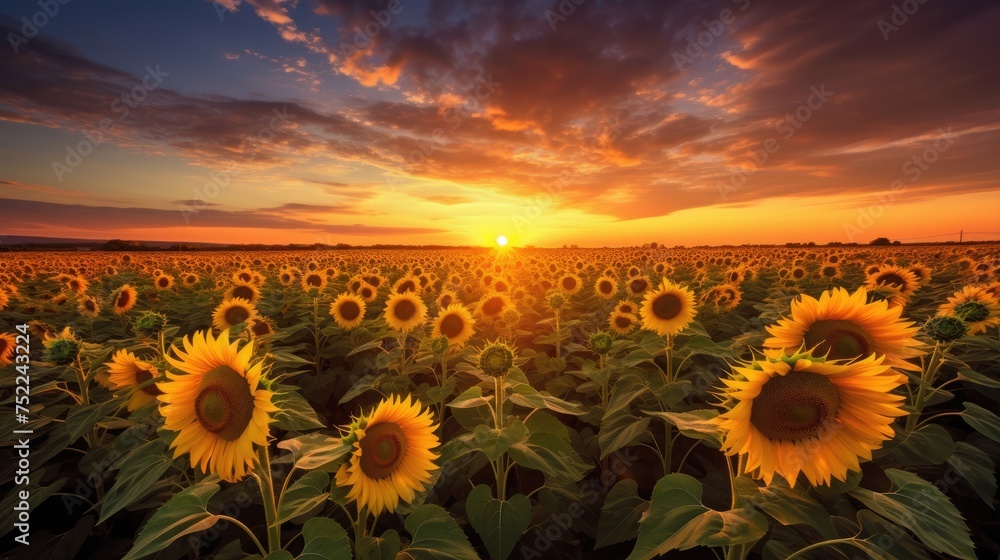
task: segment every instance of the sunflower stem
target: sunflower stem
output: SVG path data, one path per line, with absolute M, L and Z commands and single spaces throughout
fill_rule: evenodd
M 555 323 L 556 345 L 556 359 L 559 359 L 561 356 L 561 339 L 560 316 L 560 310 L 556 308 L 555 313 Z
M 503 414 L 504 390 L 502 377 L 498 376 L 494 377 L 496 406 L 495 407 L 495 426 L 498 432 L 502 431 L 503 427 Z M 498 499 L 502 501 L 506 500 L 506 482 L 507 470 L 505 465 L 506 457 L 506 453 L 503 453 L 494 463 L 494 470 L 498 487 Z
M 268 552 L 273 553 L 281 549 L 280 536 L 280 525 L 276 523 L 277 519 L 277 511 L 273 483 L 270 468 L 268 445 L 260 445 L 258 449 L 258 473 L 260 480 L 261 491 L 268 533 Z
M 806 553 L 824 546 L 827 546 L 841 544 L 849 544 L 867 553 L 869 552 L 869 549 L 859 544 L 855 538 L 851 537 L 852 538 L 846 538 L 827 540 L 807 546 L 799 550 L 788 556 L 785 560 L 791 560 L 802 556 Z
M 905 431 L 908 435 L 917 427 L 917 423 L 929 396 L 928 391 L 932 385 L 938 370 L 943 362 L 943 355 L 941 349 L 941 343 L 937 342 L 927 363 L 921 376 L 917 394 L 913 403 L 914 411 L 908 416 L 905 427 Z

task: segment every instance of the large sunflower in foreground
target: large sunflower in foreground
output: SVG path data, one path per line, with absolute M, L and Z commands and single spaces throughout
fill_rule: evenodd
M 432 337 L 436 338 L 443 336 L 447 338 L 450 346 L 463 347 L 473 334 L 473 326 L 475 322 L 468 310 L 461 303 L 453 303 L 438 314 L 433 323 Z
M 419 401 L 394 396 L 382 401 L 370 414 L 364 415 L 351 424 L 342 442 L 354 445 L 352 455 L 336 472 L 336 486 L 349 488 L 346 498 L 356 500 L 359 510 L 365 508 L 376 516 L 385 511 L 394 512 L 400 501 L 411 503 L 419 492 L 424 491 L 431 478 L 431 472 L 439 468 L 432 462 L 439 458 L 439 454 L 431 450 L 439 445 L 434 419 L 429 409 L 422 412 Z
M 672 335 L 680 332 L 690 324 L 696 314 L 694 293 L 690 289 L 673 283 L 668 280 L 663 280 L 657 290 L 647 292 L 640 310 L 644 328 L 655 332 L 661 336 Z
M 151 379 L 159 378 L 160 374 L 155 366 L 139 359 L 132 353 L 124 349 L 115 353 L 112 357 L 112 361 L 106 364 L 109 368 L 108 385 L 114 390 L 127 390 L 139 388 L 134 393 L 128 403 L 127 407 L 130 412 L 138 409 L 155 400 L 158 395 L 163 394 L 154 383 L 139 387 Z
M 387 325 L 394 330 L 405 333 L 412 330 L 426 321 L 426 306 L 418 295 L 412 292 L 394 293 L 387 299 L 384 313 Z
M 907 361 L 924 353 L 916 348 L 922 344 L 912 337 L 920 330 L 918 325 L 901 317 L 903 307 L 893 307 L 885 300 L 868 302 L 867 290 L 862 287 L 852 294 L 840 287 L 825 291 L 818 300 L 804 294 L 791 303 L 791 318 L 782 319 L 776 324 L 765 328 L 771 336 L 764 341 L 763 348 L 791 353 L 802 347 L 817 356 L 825 356 L 833 361 L 867 357 L 873 354 L 884 357 L 887 365 L 909 370 L 918 370 L 919 366 Z
M 728 455 L 746 455 L 746 471 L 770 484 L 775 474 L 782 475 L 793 488 L 801 471 L 812 485 L 830 484 L 832 477 L 844 481 L 849 470 L 860 471 L 859 458 L 870 461 L 872 450 L 879 449 L 884 441 L 893 438 L 893 419 L 907 414 L 903 409 L 904 397 L 890 393 L 904 382 L 905 378 L 892 370 L 883 357 L 870 356 L 862 360 L 848 363 L 825 362 L 805 354 L 765 359 L 734 369 L 734 376 L 723 380 L 726 386 L 723 393 L 730 410 L 719 416 L 719 423 L 725 434 L 721 449 Z
M 216 340 L 208 330 L 183 339 L 184 350 L 172 348 L 177 357 L 167 355 L 166 360 L 181 373 L 167 372 L 168 381 L 157 385 L 163 394 L 158 396 L 165 429 L 179 433 L 171 444 L 175 458 L 189 452 L 192 467 L 198 465 L 203 472 L 216 474 L 228 482 L 238 481 L 252 469 L 255 445 L 267 445 L 269 413 L 278 409 L 271 401 L 272 392 L 261 388 L 261 362 L 250 364 L 253 350 L 250 343 L 238 350 L 238 342 L 229 343 L 230 333 L 225 329 Z

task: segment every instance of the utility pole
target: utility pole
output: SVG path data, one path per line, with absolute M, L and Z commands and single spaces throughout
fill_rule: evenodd
M 964 230 L 960 230 L 960 243 L 962 243 L 963 239 Z

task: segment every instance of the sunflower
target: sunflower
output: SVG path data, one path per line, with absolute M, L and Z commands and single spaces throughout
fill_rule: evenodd
M 658 290 L 648 292 L 645 297 L 640 312 L 644 328 L 655 332 L 661 336 L 677 334 L 687 327 L 695 316 L 695 296 L 690 289 L 673 283 L 668 280 L 663 280 Z
M 376 516 L 385 511 L 393 513 L 400 502 L 411 503 L 418 492 L 424 491 L 431 480 L 431 473 L 438 468 L 433 462 L 441 456 L 432 450 L 439 445 L 433 415 L 429 409 L 422 412 L 419 401 L 393 396 L 383 401 L 370 413 L 359 418 L 352 423 L 342 441 L 353 446 L 352 455 L 336 472 L 336 486 L 348 487 L 347 498 L 356 501 L 359 510 L 365 509 Z
M 876 272 L 867 276 L 866 286 L 870 288 L 874 288 L 884 284 L 892 286 L 899 289 L 902 296 L 908 300 L 920 285 L 917 276 L 910 270 L 894 265 L 886 265 L 878 268 Z
M 565 295 L 570 296 L 575 294 L 581 290 L 582 286 L 582 281 L 578 275 L 574 274 L 566 274 L 560 278 L 556 285 Z
M 741 292 L 738 287 L 728 284 L 721 284 L 712 288 L 709 292 L 705 293 L 702 298 L 702 302 L 713 304 L 718 309 L 724 311 L 730 311 L 736 308 L 740 303 L 742 296 Z
M 912 263 L 906 269 L 914 275 L 921 286 L 929 284 L 932 278 L 932 269 L 929 267 L 921 263 Z
M 246 300 L 252 305 L 256 305 L 260 298 L 260 292 L 257 287 L 252 284 L 241 282 L 230 287 L 225 291 L 224 299 L 229 299 L 240 298 Z
M 609 326 L 611 330 L 621 335 L 625 335 L 632 331 L 639 322 L 639 319 L 633 314 L 615 311 L 610 314 L 609 321 Z
M 500 318 L 507 309 L 511 308 L 511 302 L 509 298 L 505 293 L 493 292 L 483 297 L 477 304 L 477 312 L 479 316 L 488 321 L 492 321 Z
M 800 266 L 796 266 L 790 271 L 789 275 L 793 280 L 797 281 L 801 281 L 807 277 L 807 273 L 805 269 Z
M 174 280 L 172 276 L 165 274 L 158 274 L 154 279 L 154 285 L 157 289 L 164 290 L 170 289 L 173 285 Z
M 8 333 L 0 333 L 0 368 L 5 368 L 13 363 L 12 359 L 16 348 L 16 338 L 14 334 Z
M 421 285 L 418 279 L 413 276 L 404 276 L 397 281 L 392 287 L 392 292 L 398 294 L 412 292 L 419 295 L 421 291 Z
M 463 305 L 455 302 L 440 312 L 433 323 L 432 337 L 446 337 L 450 345 L 461 349 L 472 336 L 475 321 Z
M 602 276 L 595 282 L 595 293 L 603 299 L 609 299 L 617 293 L 618 287 L 616 279 L 606 276 Z
M 644 276 L 636 276 L 631 278 L 630 278 L 626 286 L 629 294 L 633 297 L 639 296 L 645 293 L 649 289 L 650 285 L 649 279 Z
M 849 363 L 828 362 L 802 354 L 754 361 L 745 367 L 735 367 L 733 377 L 723 380 L 726 386 L 722 394 L 730 409 L 719 416 L 719 424 L 725 434 L 721 448 L 728 455 L 746 455 L 746 471 L 770 484 L 775 474 L 782 475 L 793 488 L 801 471 L 812 485 L 829 484 L 832 477 L 844 481 L 849 470 L 860 471 L 859 458 L 871 460 L 871 452 L 893 437 L 893 419 L 907 414 L 903 409 L 904 397 L 890 393 L 905 382 L 905 378 L 892 370 L 882 356 L 871 355 L 862 360 Z
M 635 314 L 637 311 L 637 307 L 635 303 L 631 301 L 627 300 L 621 300 L 616 306 L 614 310 L 616 312 L 626 314 Z
M 868 301 L 866 289 L 860 288 L 851 295 L 843 287 L 825 291 L 818 300 L 804 294 L 791 303 L 791 319 L 780 319 L 777 324 L 765 328 L 771 336 L 764 341 L 763 346 L 768 349 L 792 352 L 803 346 L 814 355 L 824 355 L 831 360 L 847 360 L 867 357 L 871 355 L 884 356 L 886 365 L 908 370 L 919 370 L 918 366 L 906 360 L 924 354 L 917 348 L 921 343 L 912 337 L 920 330 L 914 323 L 901 318 L 902 308 L 890 306 L 887 301 Z
M 242 323 L 250 322 L 257 317 L 257 312 L 254 306 L 247 300 L 240 298 L 234 298 L 225 300 L 217 306 L 213 313 L 213 327 L 219 330 L 225 330 Z
M 247 344 L 240 351 L 238 342 L 229 343 L 229 330 L 224 330 L 216 340 L 208 330 L 183 339 L 184 350 L 172 348 L 177 357 L 167 355 L 166 360 L 181 373 L 167 372 L 168 381 L 159 383 L 160 412 L 164 418 L 164 428 L 178 433 L 171 445 L 175 458 L 189 452 L 191 467 L 198 466 L 203 472 L 217 474 L 226 482 L 236 482 L 245 476 L 253 466 L 254 444 L 267 445 L 269 414 L 278 410 L 271 400 L 272 392 L 261 387 L 261 362 L 251 365 L 252 344 Z
M 100 312 L 100 305 L 98 300 L 90 296 L 85 295 L 80 298 L 77 310 L 82 315 L 89 318 L 96 318 Z
M 112 298 L 113 303 L 112 306 L 113 313 L 120 316 L 132 309 L 136 303 L 137 291 L 127 284 L 120 287 L 114 294 Z
M 78 294 L 81 294 L 87 291 L 88 283 L 86 279 L 81 276 L 75 276 L 66 280 L 66 286 L 72 291 Z
M 356 295 L 348 293 L 342 293 L 330 304 L 330 313 L 337 325 L 346 330 L 351 330 L 359 326 L 364 319 L 366 308 L 364 300 L 360 297 Z
M 441 292 L 436 301 L 437 309 L 445 309 L 454 303 L 460 303 L 459 299 L 455 293 L 451 290 L 446 289 Z
M 301 284 L 302 289 L 307 292 L 311 290 L 315 290 L 322 291 L 325 287 L 327 282 L 327 278 L 324 274 L 317 272 L 311 272 L 306 274 L 302 277 Z
M 973 335 L 985 331 L 992 326 L 1000 325 L 1000 300 L 991 292 L 980 286 L 966 286 L 947 299 L 947 303 L 940 305 L 938 312 L 938 316 L 949 315 L 960 317 L 965 323 L 968 329 L 968 334 Z
M 384 315 L 387 324 L 391 329 L 405 333 L 424 323 L 426 319 L 426 307 L 420 297 L 413 293 L 394 293 L 387 299 Z
M 250 328 L 248 329 L 252 336 L 266 336 L 274 333 L 274 329 L 269 318 L 258 316 L 250 321 Z
M 109 369 L 108 385 L 114 390 L 126 390 L 138 388 L 133 394 L 128 404 L 128 408 L 130 412 L 138 409 L 156 400 L 157 395 L 162 394 L 155 383 L 150 384 L 145 382 L 161 377 L 156 367 L 144 361 L 140 360 L 132 353 L 123 349 L 114 354 L 111 362 L 106 363 Z
M 9 304 L 9 298 L 5 289 L 7 286 L 0 286 L 0 312 Z

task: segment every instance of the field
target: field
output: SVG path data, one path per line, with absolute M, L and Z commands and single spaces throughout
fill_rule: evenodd
M 995 558 L 1000 552 L 995 471 L 1000 445 L 1000 245 L 871 247 L 380 250 L 269 252 L 33 252 L 0 255 L 0 340 L 3 530 L 13 558 L 522 559 L 655 558 Z

